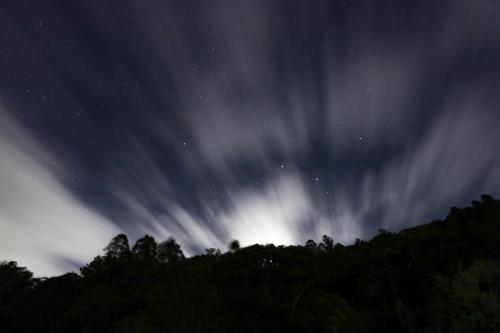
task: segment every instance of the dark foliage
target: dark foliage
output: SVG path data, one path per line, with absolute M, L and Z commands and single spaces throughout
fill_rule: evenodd
M 500 332 L 500 202 L 484 195 L 480 201 L 474 201 L 471 207 L 461 209 L 453 208 L 446 219 L 395 233 L 383 230 L 370 241 L 358 241 L 352 246 L 335 245 L 332 238 L 324 235 L 320 244 L 310 240 L 303 246 L 256 245 L 240 249 L 239 242 L 231 242 L 227 254 L 215 249 L 207 249 L 204 255 L 185 258 L 179 245 L 172 238 L 158 245 L 151 236 L 144 236 L 130 250 L 126 235 L 117 235 L 105 249 L 105 255 L 98 257 L 81 269 L 81 275 L 71 273 L 49 279 L 36 279 L 24 268 L 18 267 L 14 261 L 0 264 L 0 332 L 7 332 L 330 332 Z

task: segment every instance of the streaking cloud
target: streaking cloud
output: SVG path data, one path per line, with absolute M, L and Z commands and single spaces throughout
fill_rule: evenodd
M 10 117 L 4 110 L 0 109 L 0 227 L 0 253 L 3 260 L 16 260 L 21 265 L 26 265 L 38 275 L 47 276 L 63 273 L 68 269 L 87 262 L 100 252 L 104 245 L 119 229 L 108 220 L 79 201 L 61 182 L 54 173 L 64 174 L 65 170 L 54 157 Z
M 120 12 L 110 3 L 75 3 L 74 12 L 61 16 L 59 5 L 49 2 L 34 4 L 31 14 L 20 18 L 14 1 L 0 13 L 0 55 L 0 93 L 10 113 L 3 111 L 0 136 L 0 203 L 2 254 L 17 259 L 39 273 L 59 272 L 97 254 L 114 232 L 126 231 L 132 242 L 147 233 L 161 241 L 173 235 L 187 254 L 193 255 L 213 246 L 224 250 L 230 240 L 237 239 L 244 245 L 259 243 L 296 244 L 328 234 L 342 244 L 373 236 L 381 228 L 397 230 L 446 215 L 450 206 L 466 204 L 484 192 L 500 195 L 499 123 L 500 29 L 497 1 L 341 1 L 290 2 L 286 1 L 166 1 L 124 2 Z

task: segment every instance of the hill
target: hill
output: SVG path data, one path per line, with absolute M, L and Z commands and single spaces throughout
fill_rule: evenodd
M 117 235 L 105 249 L 104 253 L 82 268 L 80 274 L 72 273 L 46 279 L 37 279 L 26 269 L 13 262 L 3 262 L 0 266 L 0 332 L 245 332 L 500 332 L 500 202 L 484 194 L 480 201 L 474 201 L 471 206 L 463 209 L 453 208 L 445 219 L 395 233 L 383 231 L 369 241 L 358 240 L 353 246 L 342 246 L 326 235 L 319 244 L 311 240 L 303 246 L 256 245 L 240 249 L 236 241 L 227 253 L 208 248 L 205 254 L 185 259 L 181 249 L 173 239 L 157 244 L 151 236 L 144 236 L 130 249 L 126 235 Z

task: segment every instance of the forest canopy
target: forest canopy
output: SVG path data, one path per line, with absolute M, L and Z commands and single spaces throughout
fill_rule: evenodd
M 186 258 L 174 238 L 158 243 L 151 235 L 145 235 L 131 247 L 125 233 L 115 236 L 97 257 L 77 272 L 50 278 L 35 278 L 27 268 L 19 267 L 13 260 L 0 263 L 0 332 L 308 332 L 500 332 L 500 202 L 485 194 L 479 201 L 473 201 L 469 208 L 452 208 L 446 218 L 395 233 L 383 230 L 369 241 L 358 240 L 355 244 L 347 246 L 335 242 L 335 236 L 324 235 L 320 241 L 309 240 L 302 246 L 255 245 L 241 248 L 237 240 L 231 242 L 226 250 L 207 248 L 204 254 Z

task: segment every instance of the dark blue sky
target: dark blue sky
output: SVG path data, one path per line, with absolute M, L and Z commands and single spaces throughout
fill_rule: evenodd
M 464 205 L 483 193 L 500 194 L 500 128 L 500 2 L 495 0 L 413 1 L 151 1 L 13 1 L 0 3 L 0 257 L 17 260 L 39 274 L 52 274 L 71 269 L 96 255 L 114 234 L 124 231 L 134 240 L 148 232 L 161 241 L 172 234 L 190 255 L 209 247 L 225 248 L 230 239 L 239 239 L 243 246 L 255 243 L 297 244 L 326 233 L 342 243 L 372 236 L 379 228 L 398 230 L 445 216 L 452 205 Z

